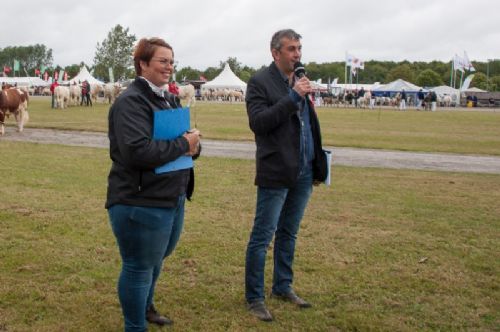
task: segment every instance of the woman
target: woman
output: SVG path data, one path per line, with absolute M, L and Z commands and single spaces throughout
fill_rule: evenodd
M 110 109 L 109 120 L 110 155 L 113 162 L 109 175 L 106 207 L 108 211 L 113 232 L 117 240 L 122 260 L 122 268 L 118 283 L 118 293 L 125 321 L 125 331 L 146 331 L 146 321 L 160 325 L 172 324 L 171 320 L 157 313 L 153 303 L 155 285 L 162 268 L 163 259 L 171 254 L 180 236 L 183 224 L 185 197 L 189 199 L 193 188 L 193 169 L 187 169 L 157 174 L 154 169 L 183 155 L 198 156 L 200 131 L 193 129 L 172 140 L 152 140 L 154 111 L 180 107 L 179 99 L 161 88 L 167 84 L 173 72 L 174 56 L 172 47 L 159 37 L 139 40 L 134 52 L 134 65 L 137 76 L 134 82 L 119 96 Z

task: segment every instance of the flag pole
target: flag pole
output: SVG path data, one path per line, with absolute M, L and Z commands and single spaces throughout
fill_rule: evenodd
M 346 50 L 345 57 L 345 77 L 344 75 L 345 80 L 344 81 L 346 87 L 347 85 L 347 54 L 348 54 Z
M 450 80 L 450 87 L 452 87 L 453 78 L 454 64 L 452 59 L 451 64 Z

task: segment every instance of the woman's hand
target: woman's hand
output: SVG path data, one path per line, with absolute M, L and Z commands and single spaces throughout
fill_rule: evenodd
M 189 144 L 189 150 L 186 154 L 186 155 L 193 156 L 197 154 L 199 148 L 200 140 L 201 135 L 198 129 L 192 129 L 183 134 L 184 139 L 185 138 L 186 138 Z

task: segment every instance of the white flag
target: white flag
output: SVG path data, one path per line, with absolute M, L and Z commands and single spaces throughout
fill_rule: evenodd
M 464 68 L 470 71 L 475 71 L 475 69 L 469 59 L 466 52 L 464 50 L 464 59 L 463 57 L 464 63 Z
M 346 53 L 346 66 L 352 67 L 353 60 L 356 58 L 352 55 L 347 53 Z
M 455 55 L 453 59 L 453 66 L 454 70 L 461 70 L 459 71 L 464 72 L 464 61 L 461 57 L 456 54 Z

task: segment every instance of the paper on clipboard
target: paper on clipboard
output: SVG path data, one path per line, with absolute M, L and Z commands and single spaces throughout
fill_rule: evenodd
M 190 116 L 189 107 L 184 108 L 170 109 L 154 111 L 153 139 L 160 140 L 172 140 L 180 136 L 190 129 Z M 193 161 L 191 156 L 180 156 L 180 157 L 155 169 L 155 173 L 157 174 L 174 171 L 182 169 L 193 168 Z

